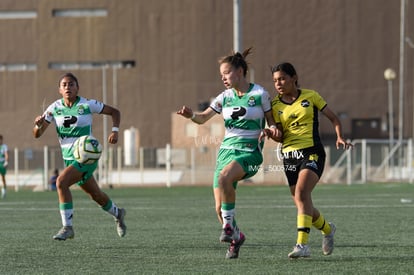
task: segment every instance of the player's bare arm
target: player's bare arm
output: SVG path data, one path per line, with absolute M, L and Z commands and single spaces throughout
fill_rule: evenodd
M 109 133 L 108 142 L 111 144 L 116 144 L 118 140 L 118 135 L 120 122 L 121 116 L 120 111 L 117 109 L 106 104 L 102 110 L 101 114 L 108 115 L 110 115 L 112 118 L 112 130 L 110 134 Z
M 176 112 L 178 114 L 190 119 L 194 122 L 198 124 L 202 124 L 204 123 L 213 117 L 216 113 L 212 108 L 208 108 L 202 112 L 192 112 L 194 111 L 190 108 L 186 106 L 183 106 L 180 110 Z
M 341 123 L 339 119 L 333 111 L 327 107 L 325 107 L 322 112 L 331 122 L 334 127 L 337 137 L 336 146 L 338 150 L 341 146 L 346 150 L 346 149 L 350 149 L 354 146 L 352 144 L 345 141 L 342 135 L 342 130 Z
M 267 111 L 269 112 L 265 112 L 265 115 L 269 128 L 264 128 L 260 135 L 259 140 L 261 140 L 266 137 L 269 139 L 270 138 L 277 142 L 282 142 L 282 126 L 281 128 L 280 124 L 278 128 L 275 122 L 271 111 Z

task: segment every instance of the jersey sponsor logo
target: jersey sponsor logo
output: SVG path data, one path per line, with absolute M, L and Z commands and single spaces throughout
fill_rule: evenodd
M 305 164 L 307 165 L 305 166 L 310 167 L 314 169 L 318 169 L 318 165 L 317 165 L 316 161 L 315 162 L 314 160 Z
M 297 122 L 293 122 L 291 125 L 292 128 L 297 127 L 303 127 L 307 125 L 306 123 L 300 124 L 302 123 Z
M 310 102 L 306 99 L 304 100 L 302 100 L 301 105 L 301 106 L 305 108 L 310 106 Z
M 76 116 L 72 116 L 68 115 L 69 116 L 65 116 L 64 119 L 63 125 L 66 129 L 67 128 L 71 127 L 71 125 L 77 122 L 77 118 Z
M 246 109 L 244 107 L 240 106 L 238 107 L 234 107 L 233 109 L 233 113 L 232 111 L 231 117 L 233 120 L 237 120 L 238 119 L 246 114 Z

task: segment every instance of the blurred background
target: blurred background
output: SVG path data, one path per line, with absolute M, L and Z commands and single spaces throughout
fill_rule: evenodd
M 167 184 L 210 183 L 215 162 L 215 154 L 224 132 L 221 118 L 217 116 L 204 126 L 197 126 L 174 114 L 183 104 L 202 111 L 224 88 L 220 79 L 217 60 L 233 51 L 253 47 L 253 54 L 248 57 L 250 67 L 249 79 L 265 87 L 274 97 L 270 66 L 286 61 L 291 62 L 297 69 L 300 87 L 317 90 L 341 119 L 345 136 L 355 142 L 356 149 L 347 155 L 334 149 L 335 135 L 330 123 L 326 118 L 320 117 L 320 133 L 329 153 L 324 182 L 364 182 L 384 180 L 412 181 L 412 139 L 414 132 L 414 0 L 360 0 L 134 0 L 1 0 L 0 5 L 0 129 L 10 153 L 8 180 L 17 187 L 35 184 L 45 187 L 48 177 L 55 168 L 63 169 L 55 131 L 52 126 L 41 139 L 34 139 L 31 134 L 34 118 L 59 97 L 57 84 L 61 74 L 70 71 L 78 77 L 81 96 L 97 99 L 118 108 L 122 114 L 120 141 L 116 146 L 108 146 L 105 141 L 112 124 L 100 116 L 95 117 L 94 134 L 104 144 L 105 152 L 101 160 L 98 178 L 103 185 L 156 183 Z M 285 183 L 276 152 L 278 145 L 267 141 L 264 164 L 254 181 L 262 183 Z

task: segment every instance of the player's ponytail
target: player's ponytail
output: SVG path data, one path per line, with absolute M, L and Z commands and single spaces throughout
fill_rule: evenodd
M 248 64 L 245 59 L 251 53 L 252 47 L 249 48 L 243 51 L 243 53 L 237 52 L 233 52 L 231 55 L 223 57 L 219 60 L 219 64 L 228 63 L 232 65 L 235 69 L 242 67 L 244 76 L 245 78 L 248 70 Z

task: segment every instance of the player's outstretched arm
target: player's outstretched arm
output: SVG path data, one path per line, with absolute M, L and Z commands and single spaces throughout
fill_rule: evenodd
M 176 112 L 177 114 L 181 115 L 186 118 L 190 119 L 194 122 L 198 124 L 202 124 L 204 123 L 213 117 L 216 113 L 212 108 L 208 108 L 202 112 L 198 113 L 192 112 L 194 111 L 190 108 L 186 106 L 183 106 L 181 109 Z

